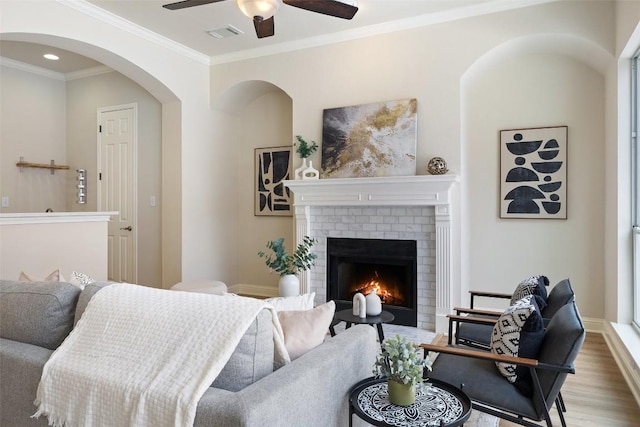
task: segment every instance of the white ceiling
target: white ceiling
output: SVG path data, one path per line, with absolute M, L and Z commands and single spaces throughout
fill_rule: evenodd
M 359 11 L 352 20 L 345 20 L 307 11 L 284 4 L 275 16 L 275 36 L 259 39 L 255 35 L 252 21 L 241 13 L 233 0 L 172 11 L 161 7 L 173 0 L 92 0 L 80 1 L 60 0 L 72 7 L 81 7 L 84 12 L 108 20 L 126 20 L 125 24 L 141 34 L 152 32 L 155 39 L 159 35 L 169 43 L 179 43 L 180 47 L 207 58 L 214 63 L 319 45 L 366 36 L 371 34 L 391 31 L 519 7 L 524 7 L 553 0 L 358 0 Z M 100 65 L 86 58 L 57 48 L 49 48 L 34 44 L 4 40 L 0 40 L 0 56 L 62 73 L 73 72 Z M 206 31 L 224 28 L 231 24 L 245 33 L 219 40 L 211 36 Z M 41 59 L 44 51 L 57 53 L 61 60 L 53 62 Z

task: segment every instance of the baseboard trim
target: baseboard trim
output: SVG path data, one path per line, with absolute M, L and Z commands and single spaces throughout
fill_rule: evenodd
M 603 322 L 604 326 L 602 334 L 611 353 L 634 397 L 640 407 L 640 370 L 638 364 L 639 363 L 634 357 L 634 352 L 630 352 L 630 348 L 637 348 L 640 344 L 640 337 L 635 330 L 632 329 L 631 325 L 627 325 L 613 324 L 609 322 Z M 633 343 L 626 341 L 634 341 Z

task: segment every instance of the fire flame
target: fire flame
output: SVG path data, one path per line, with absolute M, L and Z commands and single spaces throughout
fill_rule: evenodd
M 388 301 L 393 299 L 393 295 L 376 279 L 373 279 L 361 285 L 359 289 L 356 290 L 356 292 L 359 292 L 367 296 L 373 290 L 381 299 L 382 303 L 386 303 Z

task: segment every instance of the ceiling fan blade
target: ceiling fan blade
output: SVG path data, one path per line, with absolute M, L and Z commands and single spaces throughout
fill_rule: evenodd
M 219 2 L 225 0 L 184 0 L 177 2 L 163 5 L 164 8 L 171 10 L 176 10 L 186 8 L 214 3 Z
M 310 11 L 344 19 L 352 19 L 358 10 L 358 7 L 335 0 L 282 0 L 285 4 Z
M 273 16 L 267 19 L 263 19 L 262 17 L 257 16 L 253 18 L 256 34 L 258 38 L 262 38 L 269 37 L 274 35 L 274 18 Z

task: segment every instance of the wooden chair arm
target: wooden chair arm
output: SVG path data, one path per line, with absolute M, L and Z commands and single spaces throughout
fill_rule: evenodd
M 454 307 L 454 311 L 456 311 L 456 314 L 459 315 L 462 313 L 472 314 L 486 316 L 490 316 L 499 317 L 503 313 L 498 311 L 484 310 L 468 308 L 460 307 Z
M 423 349 L 425 353 L 425 358 L 429 351 L 466 357 L 470 357 L 499 362 L 510 363 L 534 368 L 539 367 L 538 361 L 534 359 L 515 357 L 504 355 L 499 355 L 486 351 L 479 351 L 463 348 L 429 344 L 420 344 L 419 347 Z
M 511 294 L 505 293 L 491 292 L 481 291 L 477 291 L 471 290 L 469 292 L 471 296 L 475 296 L 488 297 L 496 298 L 511 299 L 513 295 Z
M 472 316 L 463 316 L 450 314 L 446 316 L 452 321 L 463 323 L 485 324 L 490 325 L 495 325 L 497 318 L 476 317 Z
M 477 297 L 500 298 L 501 299 L 512 299 L 512 294 L 494 292 L 476 291 L 472 290 L 469 291 L 470 295 L 470 308 L 474 309 L 474 298 Z
M 515 357 L 495 354 L 488 351 L 474 350 L 459 347 L 428 344 L 420 344 L 419 347 L 423 349 L 426 358 L 429 351 L 454 355 L 465 357 L 470 357 L 497 362 L 502 362 L 515 364 L 527 367 L 531 369 L 536 369 L 549 370 L 571 374 L 575 374 L 575 366 L 571 365 L 566 366 L 542 363 L 535 359 Z

